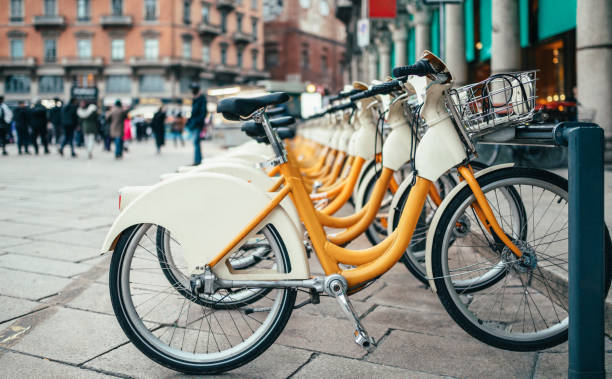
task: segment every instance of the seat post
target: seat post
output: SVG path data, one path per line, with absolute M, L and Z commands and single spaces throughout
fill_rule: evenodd
M 287 156 L 286 151 L 278 135 L 271 125 L 268 117 L 265 112 L 265 108 L 253 115 L 254 121 L 263 125 L 264 130 L 276 157 L 280 160 L 280 164 L 287 162 Z

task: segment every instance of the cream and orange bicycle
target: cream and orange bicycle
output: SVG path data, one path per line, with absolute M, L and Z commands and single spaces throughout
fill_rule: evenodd
M 159 183 L 133 201 L 116 219 L 104 242 L 104 250 L 113 250 L 109 283 L 114 311 L 126 335 L 146 356 L 170 368 L 189 373 L 214 373 L 234 369 L 256 358 L 273 343 L 285 326 L 295 306 L 297 291 L 307 291 L 313 304 L 322 293 L 334 297 L 355 326 L 355 342 L 370 350 L 376 346 L 354 312 L 348 297 L 385 273 L 400 259 L 410 242 L 432 184 L 449 169 L 456 169 L 462 181 L 442 201 L 431 221 L 427 237 L 426 263 L 429 281 L 452 318 L 471 335 L 488 344 L 510 350 L 529 351 L 550 347 L 567 340 L 567 284 L 562 279 L 567 265 L 567 187 L 566 180 L 545 171 L 510 167 L 474 174 L 469 164 L 475 150 L 470 137 L 483 131 L 512 126 L 525 121 L 532 106 L 534 78 L 531 73 L 519 73 L 507 78 L 509 86 L 501 86 L 479 101 L 451 89 L 452 78 L 445 65 L 430 52 L 416 64 L 395 70 L 402 81 L 411 80 L 411 75 L 427 77 L 427 85 L 418 95 L 424 99 L 421 115 L 429 127 L 415 151 L 412 181 L 396 229 L 378 244 L 366 250 L 351 250 L 332 243 L 326 234 L 299 171 L 269 123 L 264 111 L 267 107 L 288 101 L 288 95 L 280 93 L 249 99 L 234 98 L 222 101 L 217 108 L 227 119 L 255 119 L 270 142 L 283 182 L 275 192 L 266 192 L 242 180 L 224 174 L 206 173 L 175 178 Z M 169 283 L 157 256 L 155 236 L 158 228 L 168 230 L 179 243 L 173 255 L 183 260 L 184 273 L 189 282 L 189 293 L 179 292 L 175 284 Z M 272 249 L 261 262 L 242 268 L 229 263 L 244 244 L 255 241 Z M 280 203 L 288 197 L 294 205 L 308 235 L 303 236 Z M 312 248 L 326 275 L 312 276 L 304 249 Z M 246 290 L 254 294 L 245 301 L 231 301 L 233 296 Z M 519 192 L 521 207 L 507 192 Z M 497 102 L 499 93 L 507 97 L 504 108 Z M 606 268 L 610 264 L 608 244 L 606 248 Z M 610 271 L 606 269 L 607 289 L 610 284 Z M 471 116 L 487 114 L 478 120 Z M 488 99 L 497 99 L 492 107 Z

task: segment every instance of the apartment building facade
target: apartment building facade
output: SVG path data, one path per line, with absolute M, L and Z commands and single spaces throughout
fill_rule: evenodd
M 169 102 L 189 98 L 189 83 L 197 81 L 207 88 L 233 83 L 250 83 L 269 76 L 263 69 L 263 41 L 262 0 L 14 0 L 8 0 L 8 6 L 0 12 L 0 91 L 9 102 L 58 97 L 65 99 L 72 97 L 88 97 L 109 104 L 118 98 L 130 103 L 153 99 Z

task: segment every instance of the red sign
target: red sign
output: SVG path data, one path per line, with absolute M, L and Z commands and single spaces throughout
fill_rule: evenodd
M 397 14 L 397 0 L 369 0 L 369 18 L 375 18 L 373 19 L 382 18 L 395 18 Z

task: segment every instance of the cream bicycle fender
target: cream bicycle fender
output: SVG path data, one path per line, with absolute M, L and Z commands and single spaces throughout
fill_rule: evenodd
M 467 181 L 462 181 L 457 185 L 446 195 L 441 204 L 436 211 L 427 232 L 426 249 L 426 258 L 427 277 L 430 278 L 429 281 L 430 286 L 433 292 L 437 292 L 433 278 L 433 272 L 431 264 L 432 250 L 433 241 L 434 237 L 434 233 L 438 225 L 441 216 L 453 197 L 463 188 L 467 185 Z M 509 163 L 492 166 L 477 172 L 473 175 L 477 178 L 489 173 L 492 172 L 514 166 L 514 163 Z
M 159 225 L 169 230 L 172 235 L 181 245 L 190 274 L 203 272 L 201 268 L 223 250 L 269 203 L 276 194 L 263 191 L 241 179 L 217 173 L 201 173 L 190 175 L 185 175 L 158 183 L 132 201 L 116 219 L 106 237 L 102 249 L 106 251 L 114 250 L 118 238 L 124 230 L 131 226 L 143 223 L 149 223 Z M 233 250 L 213 267 L 213 271 L 219 278 L 231 280 L 261 280 L 308 279 L 310 274 L 302 236 L 285 210 L 281 207 L 277 207 L 237 245 L 238 247 L 251 238 L 265 225 L 270 224 L 276 229 L 289 256 L 291 268 L 289 273 L 280 273 L 274 270 L 253 269 L 233 270 L 227 261 Z
M 209 172 L 229 175 L 233 177 L 242 179 L 252 184 L 262 191 L 267 192 L 276 182 L 278 178 L 271 178 L 260 169 L 235 161 L 237 162 L 206 162 L 198 166 L 193 170 L 187 173 L 165 174 L 161 177 L 165 180 L 178 176 L 185 175 L 191 175 L 199 173 Z M 279 204 L 285 209 L 298 230 L 303 234 L 305 230 L 294 205 L 289 198 L 286 198 Z M 123 204 L 123 196 L 122 201 Z
M 244 161 L 248 164 L 254 164 L 262 162 L 268 160 L 269 158 L 268 156 L 261 154 L 256 154 L 245 152 L 234 152 L 229 154 L 225 154 L 214 158 L 207 159 L 207 162 L 215 162 L 233 160 L 240 160 Z M 189 172 L 197 169 L 200 165 L 194 166 L 182 166 L 177 169 L 179 173 Z
M 395 209 L 398 205 L 401 195 L 406 191 L 407 187 L 411 186 L 413 181 L 413 172 L 410 172 L 406 177 L 400 184 L 396 192 L 393 197 L 389 208 L 390 210 Z M 393 228 L 395 216 L 396 212 L 389 212 L 387 223 L 387 232 L 389 236 L 393 232 Z

